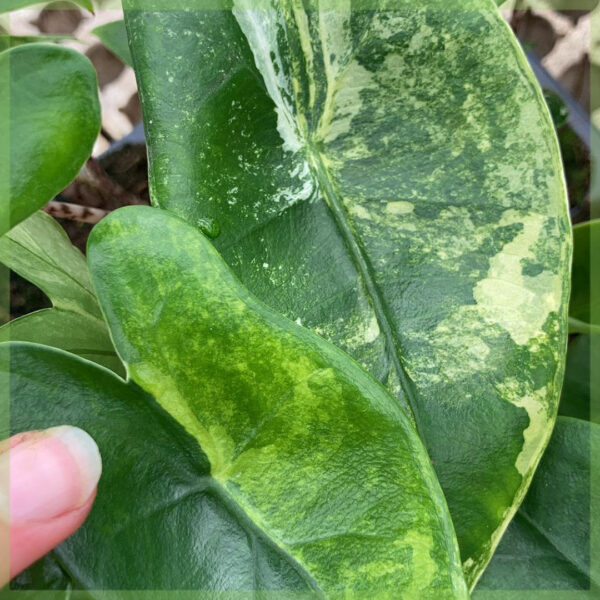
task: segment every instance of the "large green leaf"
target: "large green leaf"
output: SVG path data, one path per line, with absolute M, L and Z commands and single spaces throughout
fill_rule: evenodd
M 40 310 L 23 316 L 0 327 L 0 341 L 14 340 L 34 342 L 61 348 L 103 365 L 119 373 L 123 373 L 123 366 L 116 355 L 93 290 L 84 256 L 72 244 L 62 228 L 53 218 L 42 212 L 38 212 L 0 238 L 0 261 L 17 273 L 40 288 L 52 300 L 53 308 Z
M 600 279 L 592 276 L 591 269 L 594 261 L 597 265 L 600 261 L 600 219 L 579 224 L 573 227 L 574 246 L 572 272 L 572 289 L 569 308 L 569 328 L 571 332 L 593 333 L 600 334 Z
M 558 420 L 550 443 L 537 471 L 525 500 L 509 527 L 477 589 L 534 589 L 538 590 L 557 589 L 595 589 L 597 594 L 600 578 L 598 570 L 590 572 L 590 502 L 597 506 L 600 499 L 597 495 L 590 500 L 590 492 L 598 494 L 594 487 L 590 488 L 591 463 L 590 456 L 598 457 L 600 450 L 600 425 L 562 416 Z
M 553 427 L 563 370 L 570 236 L 561 164 L 553 127 L 544 100 L 517 42 L 490 0 L 377 3 L 378 11 L 349 11 L 350 2 L 335 2 L 336 11 L 303 11 L 297 1 L 277 2 L 278 12 L 265 0 L 256 11 L 246 11 L 238 1 L 236 11 L 136 11 L 136 0 L 127 0 L 126 21 L 143 107 L 149 150 L 152 201 L 208 231 L 220 232 L 214 243 L 241 280 L 268 304 L 344 349 L 373 374 L 413 413 L 449 503 L 469 583 L 476 581 L 522 499 Z
M 93 277 L 114 337 L 132 379 L 153 393 L 169 416 L 136 387 L 81 359 L 41 346 L 12 344 L 9 364 L 7 344 L 1 347 L 0 362 L 10 374 L 13 431 L 70 422 L 88 430 L 98 442 L 105 466 L 95 508 L 83 529 L 56 552 L 77 586 L 92 589 L 309 589 L 324 598 L 347 588 L 410 598 L 424 594 L 442 598 L 467 597 L 455 538 L 445 502 L 423 447 L 404 412 L 376 381 L 336 348 L 266 308 L 241 287 L 208 241 L 195 229 L 168 213 L 145 207 L 129 207 L 110 215 L 91 233 L 89 254 Z
M 43 3 L 43 1 L 37 0 L 2 0 L 0 7 L 0 13 L 4 13 L 26 7 Z M 68 0 L 75 5 L 78 5 L 87 10 L 93 13 L 93 5 L 91 0 Z
M 0 53 L 0 138 L 7 160 L 0 161 L 0 177 L 4 183 L 0 189 L 0 234 L 4 233 L 41 207 L 71 182 L 90 155 L 100 128 L 100 111 L 95 70 L 87 58 L 80 53 L 61 46 L 34 43 L 20 46 Z

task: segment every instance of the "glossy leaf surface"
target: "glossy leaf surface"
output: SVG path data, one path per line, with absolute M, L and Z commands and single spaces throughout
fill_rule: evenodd
M 241 286 L 208 240 L 193 227 L 165 211 L 147 207 L 127 207 L 108 216 L 93 229 L 88 247 L 90 272 L 115 345 L 131 379 L 154 396 L 159 404 L 194 438 L 210 462 L 211 488 L 218 504 L 227 507 L 265 539 L 278 556 L 268 576 L 274 582 L 258 579 L 252 588 L 275 585 L 284 589 L 307 588 L 326 595 L 343 591 L 385 592 L 391 590 L 401 598 L 436 592 L 441 597 L 467 597 L 457 547 L 446 504 L 425 450 L 408 418 L 385 389 L 340 350 L 269 309 Z M 196 583 L 196 588 L 221 589 L 219 578 L 208 570 Z M 199 548 L 197 560 L 214 563 L 218 558 Z M 245 589 L 243 583 L 232 580 L 224 586 Z
M 61 348 L 103 365 L 119 373 L 123 373 L 123 366 L 116 355 L 92 287 L 85 259 L 79 250 L 75 248 L 62 228 L 51 216 L 39 211 L 0 238 L 0 261 L 17 273 L 41 289 L 52 300 L 53 308 L 39 310 L 9 322 L 0 328 L 0 341 L 15 340 L 33 342 Z
M 553 128 L 544 100 L 517 42 L 490 1 L 455 2 L 421 2 L 378 3 L 379 11 L 350 11 L 348 2 L 332 10 L 304 12 L 296 2 L 277 3 L 278 13 L 266 1 L 254 12 L 236 2 L 236 11 L 126 11 L 126 19 L 143 108 L 149 149 L 152 202 L 219 234 L 214 243 L 243 283 L 272 307 L 318 333 L 352 355 L 412 411 L 448 500 L 469 583 L 476 581 L 527 488 L 554 422 L 563 369 L 570 237 L 560 159 Z
M 526 498 L 506 533 L 480 583 L 480 589 L 547 590 L 590 589 L 591 584 L 597 590 L 600 583 L 598 572 L 590 574 L 590 494 L 591 472 L 590 455 L 597 456 L 600 449 L 600 425 L 562 416 L 557 419 L 552 439 L 536 473 Z M 600 499 L 596 497 L 591 501 L 596 505 Z
M 100 128 L 100 111 L 95 70 L 87 58 L 80 53 L 60 46 L 34 43 L 20 46 L 0 53 L 0 137 L 7 159 L 0 162 L 0 176 L 3 182 L 0 188 L 0 234 L 4 233 L 40 208 L 71 182 L 90 155 Z
M 569 328 L 571 332 L 593 333 L 600 334 L 600 279 L 591 276 L 592 263 L 598 264 L 600 260 L 600 219 L 579 224 L 573 227 L 574 246 L 572 272 L 572 288 L 569 309 Z

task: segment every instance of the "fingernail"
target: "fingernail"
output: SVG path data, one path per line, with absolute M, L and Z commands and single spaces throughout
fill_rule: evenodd
M 45 521 L 76 509 L 83 505 L 89 498 L 97 484 L 101 473 L 101 457 L 96 443 L 86 432 L 78 428 L 69 426 L 61 426 L 27 435 L 0 458 L 0 462 L 8 460 L 10 497 L 9 518 L 11 526 L 33 521 Z

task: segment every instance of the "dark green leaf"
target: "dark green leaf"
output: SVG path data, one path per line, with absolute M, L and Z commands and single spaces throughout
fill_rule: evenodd
M 105 24 L 92 30 L 91 33 L 97 36 L 107 48 L 125 63 L 131 65 L 132 61 L 127 39 L 127 35 L 124 22 L 120 20 Z
M 590 589 L 590 492 L 596 494 L 591 501 L 595 506 L 600 500 L 595 489 L 590 487 L 590 455 L 597 457 L 600 450 L 600 425 L 560 416 L 548 448 L 542 459 L 525 500 L 509 527 L 477 589 L 535 589 L 539 591 L 549 589 Z M 596 586 L 600 583 L 596 568 L 591 579 Z
M 61 348 L 103 365 L 119 373 L 123 373 L 123 366 L 116 355 L 90 281 L 85 258 L 72 244 L 62 228 L 53 218 L 39 211 L 0 238 L 0 261 L 17 273 L 40 288 L 52 300 L 53 308 L 40 310 L 11 321 L 0 328 L 0 341 L 14 340 L 34 342 Z
M 592 264 L 600 264 L 600 219 L 575 225 L 573 228 L 574 248 L 572 270 L 572 286 L 569 310 L 569 328 L 571 332 L 594 333 L 600 333 L 600 278 L 591 276 Z
M 399 10 L 304 12 L 291 2 L 277 3 L 278 14 L 266 0 L 254 13 L 236 1 L 237 11 L 126 11 L 126 20 L 141 95 L 149 147 L 152 202 L 199 226 L 216 221 L 221 232 L 214 243 L 244 284 L 274 308 L 343 348 L 380 380 L 414 416 L 449 502 L 469 583 L 476 581 L 523 496 L 551 432 L 559 396 L 565 340 L 570 234 L 558 146 L 543 96 L 511 32 L 489 0 L 408 2 L 403 0 L 390 5 Z
M 4 233 L 36 211 L 71 182 L 90 155 L 100 127 L 100 111 L 95 70 L 87 58 L 80 53 L 61 46 L 34 43 L 23 45 L 0 53 L 0 137 L 4 159 L 0 163 L 0 234 Z
M 4 13 L 37 4 L 40 4 L 40 0 L 2 0 L 0 7 L 0 13 Z M 92 0 L 67 0 L 70 2 L 79 6 L 93 13 L 93 7 Z

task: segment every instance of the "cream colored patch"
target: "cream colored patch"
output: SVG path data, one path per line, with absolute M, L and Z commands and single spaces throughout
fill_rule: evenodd
M 416 32 L 411 39 L 408 50 L 409 53 L 414 53 L 418 52 L 425 47 L 428 40 L 430 41 L 436 37 L 432 28 L 426 24 L 423 24 L 420 30 Z
M 356 334 L 349 338 L 346 342 L 349 348 L 353 348 L 374 342 L 380 334 L 380 328 L 376 317 L 374 314 L 369 321 L 363 322 L 357 327 Z
M 337 80 L 345 66 L 345 61 L 352 47 L 350 22 L 351 14 L 351 0 L 338 0 L 336 10 L 320 10 L 318 17 L 319 40 L 321 44 L 326 81 L 325 100 L 316 135 L 317 139 L 324 139 L 334 112 L 333 104 L 337 84 Z
M 396 201 L 392 202 L 388 202 L 385 209 L 387 213 L 394 215 L 400 215 L 409 214 L 414 211 L 414 204 L 404 201 Z
M 532 249 L 542 233 L 545 217 L 539 214 L 522 215 L 513 209 L 506 211 L 500 225 L 519 223 L 523 225 L 522 231 L 497 254 L 490 261 L 490 267 L 486 278 L 478 282 L 473 293 L 480 313 L 486 321 L 498 324 L 506 330 L 517 344 L 522 345 L 539 333 L 550 312 L 559 312 L 562 295 L 562 279 L 550 272 L 543 272 L 534 277 L 523 276 L 521 260 L 533 257 Z

